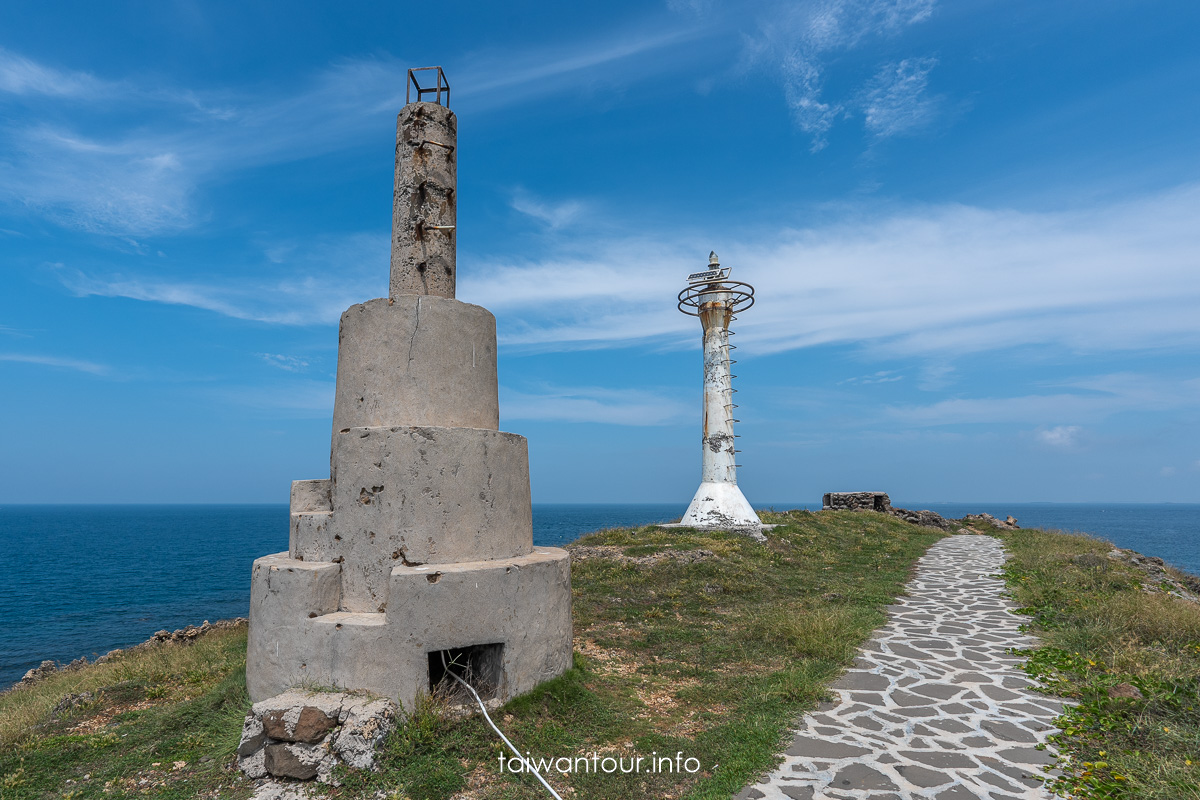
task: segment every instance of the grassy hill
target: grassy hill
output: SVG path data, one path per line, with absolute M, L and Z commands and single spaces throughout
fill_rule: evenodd
M 695 772 L 553 776 L 564 798 L 727 798 L 775 763 L 780 743 L 797 715 L 814 707 L 872 630 L 884 623 L 883 609 L 900 593 L 916 559 L 943 534 L 879 514 L 791 512 L 764 516 L 780 524 L 764 546 L 737 535 L 646 528 L 609 530 L 586 536 L 572 546 L 576 653 L 574 669 L 492 714 L 511 739 L 535 757 L 668 755 L 694 759 Z M 1200 796 L 1178 787 L 1200 783 L 1196 690 L 1200 683 L 1200 613 L 1194 603 L 1167 596 L 1138 569 L 1102 556 L 1111 546 L 1083 537 L 1028 531 L 987 531 L 1003 538 L 1014 555 L 1006 574 L 1019 603 L 1029 607 L 1047 646 L 1032 654 L 1034 669 L 1059 691 L 1085 700 L 1061 743 L 1077 765 L 1063 787 L 1097 796 L 1182 798 Z M 148 647 L 0 695 L 0 798 L 250 797 L 255 787 L 235 770 L 234 751 L 248 702 L 244 687 L 245 629 L 218 630 L 189 645 L 170 643 Z M 319 790 L 340 798 L 545 798 L 533 778 L 500 772 L 501 745 L 480 718 L 446 714 L 444 701 L 432 698 L 388 739 L 378 773 L 345 775 L 343 786 Z M 1123 682 L 1139 688 L 1142 699 L 1108 701 L 1107 688 Z

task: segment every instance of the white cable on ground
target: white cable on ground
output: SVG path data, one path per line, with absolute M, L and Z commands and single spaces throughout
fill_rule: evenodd
M 446 673 L 450 675 L 470 692 L 478 704 L 485 719 L 490 726 L 517 757 L 527 766 L 532 766 L 532 762 L 524 758 L 519 751 L 498 727 L 494 723 L 490 717 L 482 700 L 473 688 L 465 681 L 456 674 L 449 670 L 444 651 L 442 651 L 441 656 Z M 529 769 L 533 774 L 556 800 L 564 800 L 536 769 Z

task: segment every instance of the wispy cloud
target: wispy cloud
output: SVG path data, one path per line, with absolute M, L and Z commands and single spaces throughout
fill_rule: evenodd
M 838 382 L 838 385 L 848 384 L 855 385 L 867 385 L 896 382 L 902 380 L 905 376 L 896 374 L 894 370 L 882 370 L 869 375 L 849 378 Z
M 936 115 L 938 99 L 928 94 L 928 75 L 937 63 L 935 58 L 910 58 L 886 65 L 879 71 L 865 93 L 862 102 L 865 126 L 877 137 L 884 138 L 916 132 L 926 127 Z
M 1070 425 L 1064 426 L 1060 425 L 1050 428 L 1037 430 L 1034 434 L 1038 441 L 1049 446 L 1059 448 L 1067 448 L 1076 444 L 1079 434 L 1082 430 L 1080 426 Z
M 578 219 L 584 212 L 586 208 L 585 204 L 577 200 L 567 200 L 556 203 L 537 198 L 519 187 L 513 194 L 510 204 L 514 210 L 538 220 L 553 230 L 563 228 Z
M 169 232 L 189 226 L 195 217 L 190 204 L 194 180 L 186 157 L 166 142 L 131 138 L 108 143 L 46 126 L 9 132 L 10 142 L 18 156 L 16 162 L 0 162 L 0 177 L 4 178 L 0 196 L 38 210 L 57 222 L 94 232 L 141 236 Z
M 892 35 L 931 16 L 936 0 L 818 0 L 814 2 L 769 4 L 758 32 L 746 38 L 746 58 L 749 65 L 773 70 L 782 82 L 786 101 L 798 126 L 811 136 L 813 152 L 826 147 L 829 132 L 838 120 L 848 115 L 849 98 L 836 102 L 825 97 L 824 88 L 827 60 L 838 53 L 854 49 L 871 38 Z M 916 88 L 911 83 L 895 87 L 901 93 Z M 898 95 L 889 102 L 898 107 L 901 99 Z M 887 89 L 877 86 L 875 90 L 887 93 Z M 925 73 L 933 66 L 928 63 Z
M 703 27 L 689 25 L 673 28 L 622 32 L 591 40 L 557 44 L 547 47 L 527 49 L 517 53 L 510 50 L 474 54 L 461 64 L 459 72 L 464 90 L 455 94 L 476 111 L 523 102 L 561 92 L 574 85 L 618 85 L 632 78 L 645 77 L 640 71 L 644 66 L 643 58 L 687 43 L 706 33 Z
M 304 372 L 309 366 L 309 362 L 303 358 L 281 354 L 259 353 L 258 356 L 265 362 L 270 365 L 289 372 Z
M 1155 376 L 1123 373 L 1068 383 L 1051 392 L 1007 397 L 951 398 L 924 405 L 892 406 L 885 409 L 884 417 L 915 427 L 969 424 L 1013 423 L 1044 426 L 1034 436 L 1045 444 L 1062 446 L 1074 443 L 1082 429 L 1078 424 L 1068 425 L 1054 424 L 1060 420 L 1095 423 L 1125 411 L 1165 411 L 1183 408 L 1200 408 L 1200 378 L 1171 380 Z
M 292 242 L 275 243 L 264 249 L 263 262 L 243 271 L 256 277 L 241 280 L 223 275 L 198 276 L 190 281 L 177 281 L 150 274 L 135 275 L 105 274 L 61 266 L 54 267 L 53 273 L 68 290 L 78 296 L 120 297 L 149 302 L 196 307 L 236 319 L 283 325 L 334 324 L 348 306 L 386 293 L 389 238 L 386 234 L 353 234 L 344 236 L 316 237 L 299 246 Z
M 634 426 L 655 426 L 677 421 L 695 415 L 692 407 L 665 395 L 644 390 L 617 390 L 594 387 L 545 387 L 539 392 L 522 392 L 502 387 L 500 397 L 502 416 L 507 419 L 583 423 L 595 423 Z
M 85 72 L 59 70 L 43 65 L 0 47 L 0 92 L 18 95 L 45 95 L 59 97 L 93 96 L 108 93 L 109 85 Z
M 0 162 L 0 200 L 30 208 L 61 224 L 121 236 L 163 235 L 194 227 L 208 216 L 194 201 L 201 186 L 242 169 L 307 158 L 345 148 L 387 129 L 395 112 L 404 102 L 406 63 L 387 56 L 340 60 L 293 89 L 274 91 L 239 87 L 203 93 L 185 87 L 141 85 L 58 69 L 0 49 L 0 93 L 40 98 L 49 110 L 34 107 L 0 125 L 0 144 L 8 153 Z M 587 86 L 619 85 L 646 76 L 645 59 L 700 35 L 694 25 L 674 29 L 614 34 L 588 41 L 525 49 L 515 58 L 511 52 L 479 53 L 464 58 L 456 73 L 458 110 L 476 114 Z M 124 127 L 113 127 L 111 116 L 104 123 L 64 122 L 61 105 L 99 101 L 123 111 Z M 549 224 L 564 224 L 575 210 L 565 207 L 547 209 Z M 537 204 L 524 203 L 527 210 L 537 216 Z
M 514 259 L 499 255 L 463 253 L 460 257 L 459 298 L 487 306 L 497 314 L 504 345 L 561 350 L 623 346 L 638 342 L 669 348 L 695 345 L 695 321 L 677 313 L 674 300 L 683 277 L 701 264 L 714 246 L 739 277 L 757 286 L 757 305 L 737 321 L 741 354 L 755 355 L 825 344 L 854 344 L 883 355 L 920 356 L 935 365 L 921 381 L 927 388 L 945 379 L 956 357 L 1025 345 L 1048 345 L 1081 352 L 1115 352 L 1157 347 L 1200 348 L 1200 276 L 1193 267 L 1200 249 L 1200 186 L 1193 185 L 1119 204 L 1066 212 L 1023 212 L 952 205 L 932 206 L 873 216 L 864 209 L 849 209 L 844 221 L 807 229 L 752 231 L 742 226 L 736 239 L 701 230 L 644 238 L 615 237 L 610 232 L 574 233 L 540 258 Z M 238 318 L 285 324 L 334 322 L 346 306 L 383 293 L 388 241 L 386 235 L 361 234 L 272 247 L 273 259 L 245 271 L 261 276 L 252 280 L 225 277 L 178 283 L 151 276 L 118 276 L 62 270 L 59 276 L 74 292 L 191 305 Z
M 107 374 L 111 369 L 106 365 L 82 360 L 52 356 L 32 354 L 0 353 L 0 361 L 23 363 L 74 370 L 96 375 Z

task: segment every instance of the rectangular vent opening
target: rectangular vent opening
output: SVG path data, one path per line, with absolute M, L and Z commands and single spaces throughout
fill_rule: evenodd
M 448 698 L 454 703 L 474 703 L 472 696 L 448 673 L 453 673 L 472 686 L 484 701 L 497 697 L 503 674 L 503 643 L 489 643 L 429 652 L 428 657 L 428 666 L 431 694 Z

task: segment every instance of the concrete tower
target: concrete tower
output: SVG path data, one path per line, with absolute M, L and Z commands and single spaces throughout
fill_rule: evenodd
M 703 328 L 703 350 L 704 364 L 702 466 L 701 483 L 680 523 L 685 526 L 715 528 L 745 527 L 762 528 L 761 522 L 737 485 L 735 435 L 733 431 L 733 395 L 730 350 L 736 348 L 729 342 L 731 322 L 737 311 L 748 309 L 754 303 L 754 288 L 748 284 L 728 280 L 730 268 L 722 268 L 714 251 L 707 270 L 689 275 L 688 286 L 679 293 L 679 310 L 699 317 Z
M 506 700 L 564 672 L 572 662 L 572 635 L 569 557 L 563 549 L 533 547 L 527 444 L 523 437 L 499 431 L 495 318 L 485 308 L 455 300 L 457 117 L 440 101 L 445 77 L 437 67 L 438 102 L 422 102 L 425 92 L 410 69 L 418 100 L 405 105 L 398 116 L 390 296 L 350 307 L 341 317 L 329 479 L 293 482 L 289 551 L 257 559 L 253 566 L 247 670 L 248 694 L 256 702 L 301 684 L 368 690 L 412 708 L 415 698 L 444 678 L 442 657 L 468 671 L 483 696 Z

